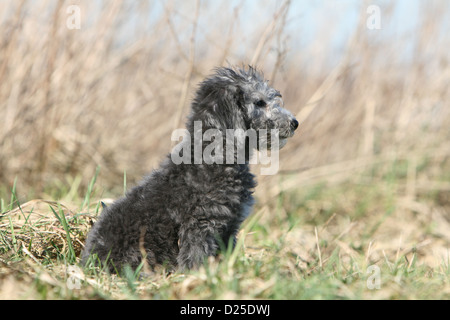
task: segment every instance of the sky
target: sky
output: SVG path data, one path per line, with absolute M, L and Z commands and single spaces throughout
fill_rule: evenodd
M 323 39 L 324 33 L 331 43 L 331 47 L 335 50 L 342 50 L 358 25 L 360 13 L 366 11 L 368 6 L 373 5 L 380 7 L 381 30 L 374 30 L 373 34 L 382 37 L 399 37 L 406 36 L 416 30 L 420 19 L 420 10 L 423 0 L 379 0 L 375 1 L 351 0 L 292 0 L 285 31 L 290 35 L 290 46 L 299 49 L 310 47 L 316 39 Z M 251 32 L 253 23 L 265 19 L 270 20 L 277 9 L 284 2 L 279 0 L 230 0 L 227 4 L 232 7 L 240 7 L 240 16 L 243 21 L 241 32 Z M 202 0 L 202 4 L 213 10 L 215 6 L 220 6 L 222 1 Z M 442 0 L 426 1 L 426 4 L 437 2 Z M 190 0 L 191 6 L 194 7 L 195 1 Z M 391 13 L 389 7 L 393 8 Z M 371 14 L 367 14 L 368 19 Z
M 373 5 L 380 7 L 381 12 L 381 28 L 390 33 L 394 32 L 399 34 L 407 32 L 415 28 L 419 19 L 419 11 L 422 0 L 379 0 L 375 1 L 365 0 L 292 0 L 288 18 L 287 30 L 296 35 L 301 36 L 300 40 L 306 43 L 313 40 L 317 33 L 322 32 L 328 28 L 332 29 L 336 43 L 346 40 L 357 26 L 360 12 L 364 11 L 368 6 Z M 242 31 L 250 30 L 255 21 L 259 22 L 263 19 L 271 19 L 275 11 L 284 2 L 279 0 L 228 0 L 225 5 L 232 8 L 240 8 L 240 15 L 244 22 Z M 223 19 L 225 15 L 229 15 L 229 21 L 233 18 L 229 10 L 219 11 L 224 1 L 206 0 L 201 0 L 203 10 L 200 15 L 209 15 L 213 12 L 224 13 L 219 19 Z M 163 11 L 163 5 L 173 1 L 154 1 L 149 9 L 149 21 L 156 19 Z M 181 1 L 181 7 L 176 8 L 181 12 L 191 16 L 194 11 L 196 1 L 192 0 Z M 391 4 L 395 4 L 392 15 L 387 12 Z M 430 3 L 447 0 L 432 0 L 425 3 Z
M 374 5 L 380 7 L 380 29 L 369 32 L 379 38 L 385 37 L 403 39 L 413 38 L 421 17 L 421 10 L 434 4 L 445 2 L 450 3 L 448 0 L 353 0 L 292 0 L 286 25 L 286 32 L 289 36 L 289 48 L 295 51 L 314 47 L 315 41 L 326 41 L 328 50 L 333 50 L 338 54 L 344 50 L 348 41 L 358 26 L 360 14 L 366 12 L 368 6 Z M 198 39 L 202 42 L 202 31 L 204 37 L 211 22 L 217 21 L 226 33 L 227 24 L 233 20 L 233 8 L 239 8 L 239 15 L 240 19 L 239 32 L 243 34 L 255 35 L 255 32 L 261 32 L 256 26 L 264 25 L 265 19 L 268 23 L 273 19 L 273 15 L 284 1 L 280 0 L 231 0 L 227 1 L 201 0 L 201 7 Z M 125 0 L 124 4 L 133 6 L 139 10 L 149 10 L 148 15 L 143 15 L 149 26 L 164 14 L 164 7 L 174 3 L 181 14 L 173 19 L 191 18 L 195 9 L 196 0 L 177 1 L 173 0 L 148 1 L 148 7 L 140 5 L 145 2 L 131 0 Z M 131 15 L 125 23 L 128 27 L 120 29 L 126 44 L 133 40 L 132 34 L 129 30 L 135 30 L 136 22 Z M 99 16 L 99 10 L 91 10 L 87 12 L 82 12 L 83 21 L 87 23 L 95 21 Z M 191 30 L 177 28 L 180 38 L 189 37 Z M 104 4 L 112 4 L 107 0 L 93 0 L 99 9 Z M 29 2 L 30 5 L 42 6 L 42 2 Z M 406 45 L 405 52 L 411 52 L 412 45 Z M 450 16 L 447 25 L 443 27 L 450 30 Z M 443 30 L 443 37 L 447 36 L 447 30 Z M 151 29 L 143 32 L 153 33 Z M 404 43 L 413 43 L 407 39 Z M 218 15 L 216 21 L 214 15 Z M 368 19 L 370 14 L 366 13 Z M 450 5 L 446 8 L 450 9 Z

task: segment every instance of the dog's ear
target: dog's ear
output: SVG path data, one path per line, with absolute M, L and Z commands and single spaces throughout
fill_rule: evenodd
M 211 87 L 209 92 L 200 103 L 204 117 L 201 119 L 206 128 L 213 128 L 221 130 L 230 129 L 246 129 L 245 120 L 245 104 L 243 90 L 239 85 L 227 83 L 217 86 Z

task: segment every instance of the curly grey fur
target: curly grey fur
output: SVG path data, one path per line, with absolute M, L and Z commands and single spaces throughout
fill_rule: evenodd
M 155 170 L 138 185 L 129 191 L 125 196 L 103 210 L 102 214 L 89 233 L 82 257 L 82 265 L 86 264 L 91 254 L 96 254 L 97 261 L 106 262 L 112 272 L 121 270 L 126 263 L 134 269 L 141 263 L 144 251 L 149 266 L 164 265 L 174 268 L 188 269 L 198 267 L 206 257 L 216 255 L 221 241 L 225 246 L 230 243 L 234 244 L 236 235 L 243 220 L 247 217 L 254 202 L 252 195 L 256 183 L 248 165 L 253 149 L 242 139 L 235 146 L 233 153 L 245 152 L 245 163 L 205 164 L 174 164 L 169 156 L 164 160 L 159 169 Z M 223 132 L 227 129 L 273 129 L 278 129 L 282 148 L 285 140 L 293 135 L 298 123 L 290 113 L 284 109 L 280 93 L 269 86 L 260 73 L 253 68 L 243 69 L 217 68 L 215 74 L 201 83 L 192 105 L 192 109 L 187 124 L 188 133 L 194 135 L 194 121 L 201 121 L 203 132 L 209 129 L 217 129 Z M 269 149 L 272 142 L 265 136 L 260 136 L 258 141 L 266 140 Z M 204 141 L 202 148 L 207 147 Z

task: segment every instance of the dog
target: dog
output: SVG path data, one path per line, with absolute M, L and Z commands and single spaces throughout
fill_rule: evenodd
M 261 72 L 250 66 L 246 68 L 216 68 L 214 74 L 208 77 L 201 83 L 193 101 L 185 132 L 185 139 L 173 149 L 160 166 L 122 198 L 105 208 L 89 233 L 81 259 L 83 266 L 91 262 L 106 265 L 111 272 L 120 272 L 126 264 L 135 270 L 145 259 L 151 267 L 161 265 L 176 269 L 185 270 L 199 267 L 208 256 L 216 256 L 220 249 L 235 245 L 240 225 L 250 213 L 254 203 L 252 194 L 256 184 L 254 176 L 249 169 L 249 162 L 255 150 L 279 150 L 285 145 L 288 138 L 292 137 L 299 124 L 293 115 L 284 108 L 281 94 L 265 81 Z

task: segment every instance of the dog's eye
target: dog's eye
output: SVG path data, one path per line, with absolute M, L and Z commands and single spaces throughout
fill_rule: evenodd
M 264 107 L 266 106 L 266 102 L 263 100 L 259 100 L 254 103 L 257 107 Z

